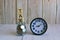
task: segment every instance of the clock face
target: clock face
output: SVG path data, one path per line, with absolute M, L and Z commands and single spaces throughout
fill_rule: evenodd
M 30 28 L 33 33 L 33 34 L 40 35 L 44 34 L 47 30 L 47 23 L 44 19 L 40 18 L 35 18 L 35 20 L 34 18 L 30 24 Z

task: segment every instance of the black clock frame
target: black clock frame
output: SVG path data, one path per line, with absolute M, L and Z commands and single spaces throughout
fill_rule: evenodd
M 46 21 L 42 18 L 36 18 L 32 20 L 30 24 L 30 28 L 33 34 L 38 35 L 43 35 L 47 30 L 48 26 Z M 34 33 L 31 28 L 32 22 L 37 19 L 38 19 L 39 19 L 44 21 L 46 25 L 45 27 L 46 27 L 45 31 L 43 33 L 39 34 Z

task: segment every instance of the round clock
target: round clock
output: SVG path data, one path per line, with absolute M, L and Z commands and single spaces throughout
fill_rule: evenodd
M 30 24 L 30 28 L 33 33 L 33 34 L 37 35 L 41 35 L 45 33 L 47 30 L 47 23 L 44 19 L 40 18 L 36 18 L 32 20 Z

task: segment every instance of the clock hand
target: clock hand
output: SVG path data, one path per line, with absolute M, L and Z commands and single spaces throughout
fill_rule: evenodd
M 35 27 L 40 27 L 42 24 L 38 25 Z

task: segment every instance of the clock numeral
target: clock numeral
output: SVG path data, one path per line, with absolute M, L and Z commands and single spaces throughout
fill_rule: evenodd
M 35 28 L 32 29 L 35 30 Z
M 31 26 L 34 27 L 34 25 Z
M 40 31 L 43 32 L 43 30 Z
M 36 19 L 35 22 L 39 22 L 39 19 Z
M 36 23 L 33 23 L 34 26 Z
M 39 34 L 39 31 L 38 32 Z
M 36 32 L 38 31 L 36 30 L 35 30 Z

